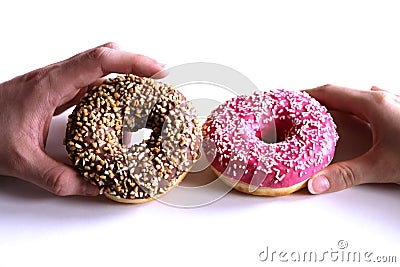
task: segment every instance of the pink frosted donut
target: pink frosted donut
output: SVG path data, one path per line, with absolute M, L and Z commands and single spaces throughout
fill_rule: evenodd
M 210 114 L 203 126 L 204 146 L 207 158 L 211 163 L 212 169 L 223 181 L 240 191 L 257 195 L 267 195 L 272 196 L 287 195 L 304 187 L 308 179 L 314 174 L 329 164 L 333 157 L 338 137 L 336 126 L 326 108 L 306 93 L 279 89 L 265 92 L 257 92 L 250 96 L 240 96 L 223 103 Z

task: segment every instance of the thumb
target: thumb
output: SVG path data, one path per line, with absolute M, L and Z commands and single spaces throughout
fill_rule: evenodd
M 32 182 L 48 191 L 60 196 L 75 195 L 79 195 L 94 196 L 99 194 L 99 191 L 97 187 L 84 180 L 75 169 L 63 163 L 59 162 L 49 157 L 46 153 L 42 152 L 35 158 L 35 162 L 31 165 L 32 167 L 30 172 L 29 169 L 25 178 L 31 178 L 29 179 L 24 179 Z
M 375 173 L 371 168 L 369 157 L 367 153 L 360 157 L 350 160 L 336 163 L 329 166 L 312 176 L 308 182 L 308 189 L 310 193 L 314 194 L 318 194 L 338 191 L 357 185 L 365 183 L 372 182 L 376 177 Z

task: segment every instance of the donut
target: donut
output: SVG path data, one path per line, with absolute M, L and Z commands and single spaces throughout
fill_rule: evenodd
M 325 107 L 305 92 L 278 89 L 262 92 L 257 92 L 249 96 L 239 96 L 229 100 L 218 107 L 208 116 L 202 127 L 204 150 L 213 170 L 219 178 L 230 186 L 242 192 L 256 195 L 277 196 L 287 195 L 304 187 L 311 176 L 329 164 L 333 157 L 338 139 L 335 123 Z
M 132 75 L 122 75 L 106 80 L 100 85 L 87 92 L 68 117 L 65 139 L 65 143 L 69 158 L 82 177 L 99 188 L 100 193 L 117 202 L 132 203 L 140 203 L 155 199 L 166 193 L 181 182 L 192 165 L 199 157 L 199 149 L 201 142 L 201 128 L 197 119 L 195 110 L 182 94 L 171 86 L 149 78 L 145 78 Z M 132 142 L 132 137 L 143 129 L 151 130 L 150 138 Z

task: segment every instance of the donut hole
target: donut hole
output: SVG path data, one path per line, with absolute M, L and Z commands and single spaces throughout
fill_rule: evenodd
M 293 124 L 292 120 L 285 118 L 287 119 L 277 119 L 269 123 L 261 125 L 260 130 L 261 133 L 260 138 L 263 142 L 271 144 L 272 143 L 279 143 L 284 141 L 287 139 L 288 135 L 291 130 L 293 126 Z
M 151 139 L 150 138 L 150 137 L 153 131 L 154 130 L 146 128 L 142 128 L 134 132 L 126 131 L 123 132 L 122 141 L 124 145 L 128 148 L 133 147 L 131 146 L 137 145 L 141 143 L 145 140 Z

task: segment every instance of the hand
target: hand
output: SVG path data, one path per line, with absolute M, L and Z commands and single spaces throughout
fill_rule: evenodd
M 162 70 L 163 66 L 154 60 L 144 56 L 127 52 L 121 50 L 113 43 L 106 44 L 84 52 L 64 61 L 44 67 L 0 84 L 0 175 L 13 176 L 33 183 L 57 195 L 98 195 L 98 189 L 84 180 L 73 168 L 57 161 L 47 155 L 45 151 L 45 146 L 50 124 L 53 114 L 58 114 L 78 103 L 80 99 L 93 85 L 102 82 L 102 77 L 110 73 L 130 73 L 148 77 Z
M 350 160 L 335 163 L 327 167 L 316 174 L 308 181 L 308 188 L 311 193 L 316 194 L 339 191 L 357 185 L 367 183 L 400 183 L 400 137 L 400 97 L 392 93 L 388 92 L 376 87 L 372 87 L 370 91 L 364 91 L 352 89 L 331 85 L 327 85 L 305 91 L 318 100 L 330 110 L 334 110 L 352 114 L 369 124 L 372 132 L 372 146 L 365 154 Z

